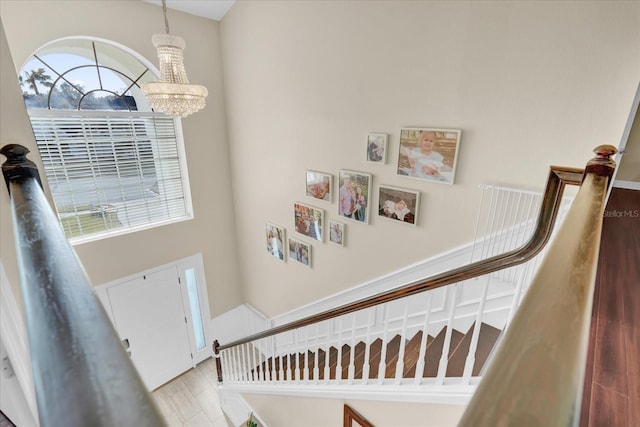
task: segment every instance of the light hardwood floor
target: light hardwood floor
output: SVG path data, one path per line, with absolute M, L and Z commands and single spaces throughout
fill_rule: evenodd
M 154 398 L 169 427 L 232 427 L 221 410 L 216 382 L 215 363 L 213 357 L 199 364 L 196 368 L 192 369 L 152 392 Z

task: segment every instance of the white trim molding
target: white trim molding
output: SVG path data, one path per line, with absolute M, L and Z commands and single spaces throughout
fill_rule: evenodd
M 615 180 L 613 184 L 613 187 L 625 189 L 638 190 L 640 190 L 640 182 L 629 181 L 619 180 Z
M 16 376 L 34 420 L 38 420 L 38 414 L 31 365 L 28 340 L 26 328 L 22 315 L 19 309 L 3 265 L 0 259 L 0 335 Z

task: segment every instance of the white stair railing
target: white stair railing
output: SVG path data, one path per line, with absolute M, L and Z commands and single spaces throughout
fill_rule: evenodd
M 360 313 L 356 312 L 260 340 L 256 346 L 224 349 L 220 354 L 225 386 L 246 389 L 257 386 L 271 387 L 277 382 L 279 386 L 316 387 L 385 387 L 396 386 L 429 387 L 446 385 L 475 386 L 480 378 L 473 375 L 477 349 L 483 323 L 505 330 L 530 281 L 541 254 L 527 263 L 453 285 L 389 302 Z M 539 193 L 486 185 L 481 187 L 482 194 L 471 256 L 472 263 L 518 248 L 529 238 L 535 226 L 541 197 Z M 455 377 L 448 376 L 449 357 L 457 344 L 451 337 L 471 332 L 468 352 L 464 357 L 464 370 Z M 409 349 L 418 358 L 409 369 L 405 364 L 408 343 L 421 330 L 419 348 Z M 567 209 L 571 200 L 565 199 L 560 209 L 559 222 Z M 436 377 L 425 377 L 424 373 L 437 367 Z M 444 332 L 444 341 L 435 346 L 435 337 Z M 387 360 L 395 356 L 396 366 L 387 366 Z M 376 343 L 377 339 L 383 342 L 378 350 Z M 356 354 L 356 347 L 364 353 Z

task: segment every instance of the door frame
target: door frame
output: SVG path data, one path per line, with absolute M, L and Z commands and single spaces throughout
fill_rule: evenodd
M 107 291 L 110 287 L 114 287 L 152 273 L 170 268 L 176 268 L 178 274 L 180 290 L 182 297 L 183 305 L 187 319 L 188 340 L 191 352 L 193 356 L 193 366 L 210 357 L 213 355 L 211 335 L 209 329 L 210 317 L 210 311 L 204 264 L 202 254 L 198 253 L 189 257 L 185 258 L 124 277 L 115 280 L 95 287 L 96 292 L 115 328 L 114 318 L 110 301 Z M 189 302 L 187 286 L 186 271 L 190 269 L 194 269 L 196 280 L 200 313 L 205 340 L 205 347 L 199 351 L 196 347 L 194 328 L 192 320 L 192 308 Z

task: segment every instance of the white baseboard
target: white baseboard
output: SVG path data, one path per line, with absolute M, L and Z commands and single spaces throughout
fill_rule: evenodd
M 638 190 L 640 190 L 640 182 L 628 181 L 619 180 L 615 180 L 613 184 L 613 187 L 625 189 Z
M 295 385 L 277 384 L 259 384 L 245 385 L 237 384 L 226 386 L 227 392 L 276 395 L 287 396 L 301 396 L 336 399 L 368 400 L 394 402 L 405 402 L 458 405 L 467 405 L 479 382 L 478 378 L 471 378 L 472 383 L 468 385 L 454 384 L 435 385 L 431 387 L 406 385 L 396 385 L 389 383 L 376 387 L 364 385 L 348 384 L 333 385 L 311 384 L 306 385 L 302 384 Z
M 259 421 L 261 427 L 268 427 L 266 423 L 256 414 L 248 403 L 241 395 L 238 391 L 232 390 L 226 387 L 220 386 L 218 392 L 220 399 L 220 405 L 225 414 L 233 424 L 233 426 L 244 426 L 250 414 L 253 414 L 253 417 Z

